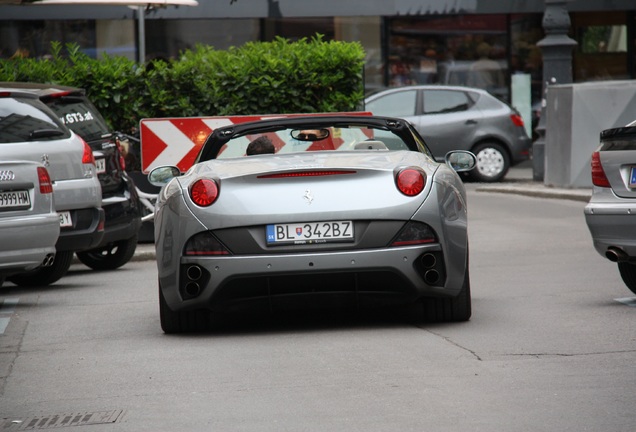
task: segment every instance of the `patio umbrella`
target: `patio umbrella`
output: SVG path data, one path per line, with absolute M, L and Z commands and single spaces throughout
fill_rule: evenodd
M 197 0 L 35 0 L 29 4 L 38 5 L 111 5 L 128 6 L 137 8 L 138 24 L 139 62 L 145 61 L 145 10 L 154 8 L 172 6 L 198 6 Z

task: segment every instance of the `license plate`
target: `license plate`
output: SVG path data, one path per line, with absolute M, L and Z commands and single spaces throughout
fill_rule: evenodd
M 72 220 L 70 212 L 66 211 L 64 211 L 58 213 L 60 218 L 60 227 L 68 227 L 72 226 Z
M 17 190 L 15 191 L 10 191 L 0 192 L 0 209 L 19 209 L 30 208 L 31 205 L 29 192 L 25 190 Z
M 98 174 L 105 173 L 106 171 L 106 165 L 104 157 L 99 159 L 96 159 L 96 171 Z
M 631 187 L 636 187 L 636 167 L 632 167 L 630 172 L 629 185 Z
M 287 224 L 277 224 L 267 225 L 266 230 L 267 245 L 299 244 L 297 245 L 310 244 L 318 244 L 332 242 L 354 241 L 354 230 L 352 221 L 329 221 L 325 222 L 314 222 Z

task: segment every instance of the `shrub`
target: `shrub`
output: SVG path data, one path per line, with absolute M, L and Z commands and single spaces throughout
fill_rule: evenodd
M 253 42 L 224 51 L 201 45 L 181 53 L 178 59 L 165 61 L 159 60 L 140 65 L 123 57 L 104 55 L 95 60 L 81 52 L 77 44 L 69 44 L 63 47 L 57 42 L 51 43 L 51 54 L 48 58 L 38 59 L 28 58 L 0 59 L 0 81 L 16 81 L 39 82 L 85 88 L 88 95 L 114 129 L 129 132 L 135 129 L 142 118 L 328 112 L 356 110 L 364 96 L 363 81 L 364 51 L 360 44 L 355 42 L 325 41 L 318 35 L 310 39 L 305 38 L 294 42 L 281 38 L 268 42 Z

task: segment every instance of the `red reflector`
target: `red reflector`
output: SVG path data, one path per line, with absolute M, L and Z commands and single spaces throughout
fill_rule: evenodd
M 591 161 L 591 173 L 593 185 L 600 187 L 611 187 L 610 183 L 605 173 L 600 160 L 600 153 L 597 151 L 595 151 L 592 156 Z
M 301 177 L 326 176 L 338 175 L 355 174 L 357 171 L 349 170 L 332 170 L 330 171 L 303 171 L 283 173 L 264 175 L 259 176 L 256 178 L 278 178 Z
M 190 196 L 193 202 L 199 206 L 206 207 L 214 203 L 217 198 L 219 193 L 219 189 L 216 182 L 210 179 L 199 179 L 191 185 L 190 190 Z
M 424 189 L 425 179 L 425 174 L 421 170 L 413 168 L 406 168 L 399 172 L 396 177 L 396 184 L 400 192 L 408 196 L 414 196 L 420 193 Z
M 53 193 L 53 189 L 51 180 L 48 172 L 46 168 L 42 167 L 37 167 L 38 177 L 39 181 L 40 191 L 43 194 Z
M 524 123 L 523 119 L 520 115 L 516 114 L 512 114 L 510 117 L 514 125 L 520 127 L 524 127 Z

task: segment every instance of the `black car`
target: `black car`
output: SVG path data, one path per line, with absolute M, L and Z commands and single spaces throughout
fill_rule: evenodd
M 18 86 L 36 93 L 39 97 L 60 119 L 66 126 L 86 141 L 93 151 L 99 180 L 102 190 L 102 207 L 105 212 L 105 224 L 103 240 L 97 247 L 75 253 L 79 260 L 87 266 L 97 270 L 106 270 L 118 268 L 128 262 L 132 257 L 136 249 L 139 229 L 141 225 L 142 207 L 133 181 L 125 170 L 125 162 L 116 133 L 111 130 L 102 115 L 87 97 L 84 89 L 50 84 L 22 83 L 11 83 L 12 87 Z

